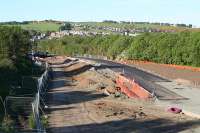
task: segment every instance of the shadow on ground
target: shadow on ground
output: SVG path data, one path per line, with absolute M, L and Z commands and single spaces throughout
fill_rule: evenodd
M 165 119 L 157 119 L 153 120 L 139 121 L 131 119 L 124 119 L 126 120 L 112 121 L 111 121 L 99 124 L 95 123 L 90 124 L 73 126 L 59 127 L 54 127 L 50 129 L 52 132 L 67 133 L 114 133 L 112 132 L 119 133 L 177 133 L 185 130 L 194 128 L 200 125 L 200 120 L 196 121 L 191 121 L 179 123 L 174 123 L 169 120 Z
M 65 71 L 63 70 L 61 71 L 59 70 L 51 72 L 51 76 L 53 79 L 57 79 L 61 78 L 70 77 L 77 75 L 78 75 L 87 71 L 92 68 L 92 65 L 87 65 L 80 67 L 80 68 L 69 71 Z M 64 68 L 71 67 L 69 66 L 65 67 L 63 67 Z M 56 68 L 61 68 L 61 67 L 53 67 Z
M 176 133 L 190 129 L 200 126 L 200 120 L 183 122 L 176 123 L 171 121 L 167 119 L 142 120 L 132 119 L 123 119 L 125 120 L 111 121 L 110 121 L 102 123 L 95 123 L 70 126 L 56 127 L 52 127 L 48 130 L 52 132 L 53 133 L 87 133 L 114 133 L 112 132 L 119 133 Z M 63 90 L 54 91 L 49 93 L 51 99 L 48 104 L 53 108 L 48 109 L 50 110 L 48 111 L 64 110 L 69 110 L 74 108 L 73 104 L 86 102 L 89 101 L 95 100 L 101 98 L 105 97 L 104 96 L 103 94 L 97 94 L 92 91 L 82 92 L 84 91 L 71 91 L 66 88 L 63 92 Z M 69 81 L 66 80 L 66 81 L 62 78 L 71 77 L 80 74 L 92 68 L 94 66 L 90 65 L 87 65 L 80 68 L 70 71 L 65 72 L 63 71 L 56 71 L 52 72 L 53 78 L 55 80 L 53 84 L 58 84 L 56 87 L 56 85 L 51 88 L 50 86 L 50 89 L 60 88 L 65 86 L 64 82 L 65 83 Z M 96 67 L 95 69 L 113 68 L 120 68 L 121 70 L 121 66 L 118 65 L 114 66 L 116 65 L 108 66 L 104 65 L 102 66 Z M 66 107 L 61 105 L 72 105 L 72 107 Z M 53 94 L 56 99 L 52 99 L 51 97 Z M 145 76 L 147 74 L 142 73 L 142 76 Z M 151 78 L 151 74 L 146 77 Z M 153 79 L 157 80 L 157 76 Z
M 56 99 L 52 100 L 54 101 L 49 100 L 50 102 L 49 101 L 48 105 L 53 106 L 67 105 L 72 104 L 82 103 L 84 102 L 91 101 L 105 97 L 105 95 L 103 94 L 94 94 L 93 91 L 86 92 L 84 91 L 76 91 L 64 92 L 60 91 L 62 92 L 57 91 L 59 92 L 53 92 L 48 94 L 49 99 L 53 99 L 51 97 L 52 93 Z

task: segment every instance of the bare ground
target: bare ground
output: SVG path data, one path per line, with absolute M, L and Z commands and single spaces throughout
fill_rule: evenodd
M 133 65 L 138 68 L 148 71 L 149 71 L 162 76 L 175 81 L 180 84 L 191 85 L 195 86 L 196 87 L 200 87 L 200 71 L 196 71 L 184 69 L 180 69 L 166 65 L 162 64 L 153 63 L 149 62 L 131 61 L 127 61 L 129 65 Z
M 144 101 L 140 101 L 135 99 L 129 99 L 122 97 L 117 98 L 112 95 L 111 96 L 107 96 L 103 94 L 105 89 L 115 91 L 115 83 L 113 80 L 114 78 L 112 74 L 106 76 L 100 72 L 93 70 L 92 66 L 85 63 L 79 62 L 74 63 L 70 65 L 62 65 L 63 60 L 54 59 L 58 65 L 53 67 L 53 78 L 50 84 L 48 95 L 48 100 L 49 110 L 48 108 L 49 125 L 48 132 L 53 133 L 104 133 L 108 133 L 112 132 L 123 133 L 141 133 L 158 133 L 162 132 L 173 133 L 184 131 L 189 133 L 193 131 L 193 129 L 200 124 L 200 121 L 188 117 L 183 114 L 177 114 L 177 115 L 169 113 L 162 109 L 156 106 L 151 102 Z

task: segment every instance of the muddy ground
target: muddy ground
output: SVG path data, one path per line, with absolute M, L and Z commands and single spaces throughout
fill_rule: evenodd
M 107 69 L 102 69 L 98 70 L 94 67 L 86 63 L 78 61 L 72 61 L 64 57 L 57 57 L 59 58 L 47 59 L 52 64 L 53 70 L 52 74 L 53 78 L 50 83 L 47 102 L 49 107 L 47 111 L 49 124 L 48 132 L 51 133 L 108 133 L 112 132 L 123 133 L 170 133 L 183 132 L 188 133 L 192 132 L 196 127 L 200 125 L 200 121 L 186 116 L 183 114 L 172 114 L 161 108 L 154 105 L 153 101 L 143 101 L 135 99 L 128 99 L 125 95 L 118 93 L 118 89 L 115 83 L 115 75 Z M 109 97 L 108 94 L 112 94 Z

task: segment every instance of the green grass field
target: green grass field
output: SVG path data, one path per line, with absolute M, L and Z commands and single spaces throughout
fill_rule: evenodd
M 29 24 L 22 25 L 20 26 L 24 29 L 31 30 L 35 30 L 43 32 L 50 31 L 58 31 L 60 26 L 59 24 L 51 23 L 38 23 L 40 24 L 35 23 L 31 23 Z
M 58 31 L 60 26 L 60 24 L 52 23 L 31 23 L 27 24 L 15 25 L 5 25 L 8 26 L 21 26 L 23 29 L 28 30 L 34 30 L 42 32 L 51 31 Z

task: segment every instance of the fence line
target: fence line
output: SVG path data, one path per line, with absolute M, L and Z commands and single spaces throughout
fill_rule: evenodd
M 4 101 L 0 96 L 0 103 L 1 101 L 4 107 L 5 114 L 6 116 L 8 112 L 6 111 L 15 112 L 13 115 L 13 116 L 19 113 L 15 110 L 12 110 L 12 106 L 18 107 L 21 109 L 23 109 L 27 112 L 24 114 L 28 114 L 33 113 L 33 117 L 35 122 L 36 128 L 37 129 L 32 129 L 38 133 L 46 133 L 46 130 L 41 121 L 41 111 L 44 106 L 44 100 L 48 85 L 49 73 L 49 68 L 50 70 L 48 63 L 45 63 L 45 72 L 37 79 L 36 80 L 37 92 L 34 97 L 30 97 L 28 96 L 29 94 L 15 96 L 7 96 Z M 42 66 L 42 63 L 39 63 L 37 62 L 38 65 Z M 27 106 L 28 104 L 29 106 L 29 107 Z M 24 107 L 25 106 L 27 107 Z
M 47 63 L 45 63 L 45 71 L 42 75 L 37 81 L 38 82 L 37 86 L 38 88 L 38 92 L 37 92 L 34 100 L 32 104 L 32 108 L 34 117 L 35 118 L 36 126 L 38 133 L 46 133 L 45 127 L 43 126 L 40 118 L 42 117 L 40 115 L 41 103 L 39 102 L 43 101 L 44 95 L 46 93 L 48 80 L 49 76 L 48 71 L 49 73 L 49 67 Z
M 0 95 L 0 100 L 3 106 L 4 110 L 4 115 L 8 114 L 7 113 L 5 105 L 5 102 L 1 96 Z

